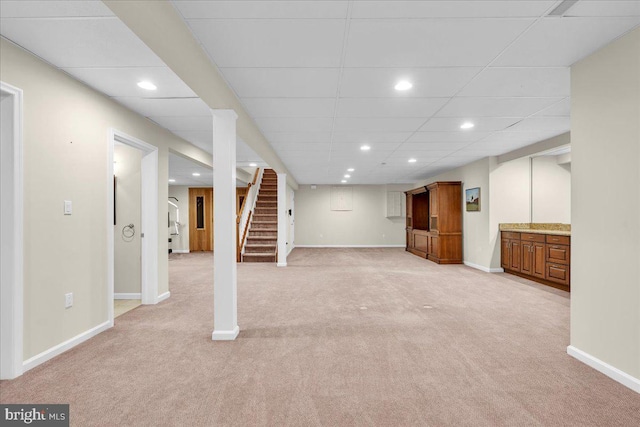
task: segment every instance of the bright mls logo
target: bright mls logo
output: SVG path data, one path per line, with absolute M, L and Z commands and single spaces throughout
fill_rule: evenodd
M 32 405 L 24 404 L 10 404 L 8 405 L 0 405 L 0 414 L 2 422 L 1 426 L 23 426 L 27 425 L 36 426 L 69 426 L 69 404 L 53 404 L 49 405 L 43 404 Z

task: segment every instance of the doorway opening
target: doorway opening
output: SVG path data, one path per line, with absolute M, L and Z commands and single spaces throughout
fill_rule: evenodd
M 0 81 L 0 163 L 1 167 L 0 172 L 0 379 L 12 379 L 22 375 L 23 370 L 23 212 L 22 117 L 23 94 L 22 90 Z
M 116 298 L 128 301 L 123 309 L 135 307 L 133 300 L 140 300 L 140 304 L 155 304 L 169 295 L 158 296 L 158 148 L 111 128 L 109 132 L 109 144 L 108 169 L 109 173 L 107 241 L 108 247 L 108 265 L 107 302 L 110 325 L 114 324 Z M 128 209 L 118 209 L 118 201 L 129 204 Z M 116 161 L 121 154 L 122 160 L 120 166 Z M 116 272 L 116 261 L 119 268 Z M 116 291 L 116 277 L 118 282 Z

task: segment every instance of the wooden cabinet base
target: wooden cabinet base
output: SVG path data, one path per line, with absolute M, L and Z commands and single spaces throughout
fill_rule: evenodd
M 565 291 L 570 292 L 570 286 L 553 282 L 548 280 L 522 273 L 515 271 L 504 269 L 505 273 L 511 274 L 533 281 L 558 289 Z

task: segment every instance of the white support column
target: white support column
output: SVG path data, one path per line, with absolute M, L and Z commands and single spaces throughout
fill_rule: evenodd
M 211 110 L 213 117 L 213 148 L 214 170 L 214 330 L 212 334 L 212 340 L 234 340 L 240 331 L 237 322 L 237 275 L 236 252 L 236 126 L 237 114 L 232 110 Z
M 279 174 L 277 176 L 277 207 L 278 211 L 277 220 L 277 245 L 278 249 L 277 258 L 277 267 L 287 267 L 286 257 L 287 258 L 287 214 L 286 208 L 287 204 L 286 196 L 287 198 L 286 189 L 287 184 L 286 181 L 286 174 Z

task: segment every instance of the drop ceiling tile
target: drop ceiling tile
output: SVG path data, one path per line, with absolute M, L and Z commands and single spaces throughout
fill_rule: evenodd
M 298 143 L 302 144 L 309 143 L 331 143 L 331 131 L 325 132 L 263 132 L 268 141 L 273 144 L 278 143 Z
M 450 152 L 461 149 L 469 145 L 469 142 L 454 142 L 432 143 L 415 143 L 405 142 L 396 149 L 400 152 L 422 152 L 420 151 L 431 152 L 446 151 Z
M 502 55 L 493 65 L 498 66 L 562 66 L 567 67 L 597 50 L 640 23 L 640 17 L 628 17 L 626 18 L 545 18 L 537 23 Z
M 198 98 L 157 99 L 147 98 L 113 97 L 113 99 L 118 102 L 146 117 L 161 116 L 204 116 L 211 117 L 211 113 L 209 108 L 203 101 Z
M 97 90 L 110 96 L 153 98 L 178 97 L 196 97 L 195 93 L 168 67 L 123 67 L 119 68 L 67 68 L 63 70 Z M 149 81 L 157 86 L 157 90 L 153 91 L 146 90 L 136 86 L 139 81 Z
M 492 60 L 532 23 L 532 19 L 451 19 L 423 20 L 355 20 L 351 22 L 346 59 L 346 67 L 418 67 L 441 66 L 485 66 Z
M 0 3 L 0 15 L 4 18 L 24 18 L 65 17 L 109 17 L 114 16 L 113 12 L 101 1 L 36 1 L 32 0 L 28 1 L 1 0 Z
M 358 143 L 335 143 L 335 141 L 332 145 L 332 152 L 347 152 L 356 154 L 363 157 L 360 158 L 366 159 L 368 154 L 373 153 L 377 155 L 376 153 L 383 152 L 390 152 L 394 150 L 401 145 L 398 143 L 372 143 L 368 144 L 371 148 L 369 151 L 365 152 L 360 149 L 362 144 Z
M 339 100 L 338 106 L 337 117 L 402 117 L 409 118 L 414 117 L 426 119 L 436 113 L 448 100 L 448 98 L 377 98 L 373 99 L 361 98 L 343 98 Z
M 458 129 L 454 132 L 417 132 L 410 137 L 407 141 L 407 143 L 429 143 L 429 145 L 436 143 L 448 144 L 451 143 L 470 143 L 481 139 L 489 135 L 492 132 L 483 132 L 475 129 L 470 132 L 464 132 L 460 130 L 458 124 Z
M 261 97 L 266 98 L 282 98 L 286 97 L 297 98 L 336 98 L 339 76 L 339 68 L 226 68 L 221 70 L 225 78 L 241 98 Z
M 565 97 L 570 95 L 570 69 L 566 67 L 546 68 L 490 68 L 486 69 L 458 94 L 462 96 L 522 97 Z
M 573 5 L 565 14 L 566 17 L 625 17 L 640 16 L 640 1 L 636 0 L 620 1 L 609 0 L 605 1 L 598 1 L 590 0 L 588 1 L 580 1 Z
M 503 147 L 511 147 L 514 143 L 518 143 L 522 142 L 528 144 L 533 144 L 557 135 L 558 131 L 552 130 L 542 131 L 538 130 L 530 131 L 514 131 L 510 127 L 508 131 L 497 132 L 482 140 L 473 144 L 472 147 L 481 149 L 486 148 L 490 148 L 498 146 Z
M 151 116 L 149 118 L 163 127 L 172 131 L 206 131 L 212 134 L 213 130 L 213 120 L 212 116 Z
M 556 2 L 552 0 L 536 1 L 528 1 L 404 1 L 355 1 L 351 18 L 357 19 L 362 18 L 370 19 L 375 18 L 462 18 L 524 17 L 539 17 Z
M 242 98 L 243 104 L 249 113 L 253 118 L 270 117 L 298 117 L 307 118 L 312 117 L 329 118 L 333 118 L 335 109 L 335 100 L 330 98 Z
M 523 120 L 510 128 L 511 131 L 558 131 L 559 134 L 570 130 L 570 117 L 534 117 Z
M 451 97 L 473 78 L 482 69 L 478 67 L 438 67 L 436 68 L 344 68 L 341 85 L 340 96 L 346 98 L 364 98 L 387 97 L 393 98 L 422 97 Z M 404 92 L 399 92 L 394 89 L 395 84 L 401 80 L 406 80 L 412 83 L 413 87 L 409 90 Z
M 331 148 L 331 143 L 308 143 L 304 144 L 296 143 L 272 143 L 271 146 L 279 152 L 291 152 L 295 151 L 310 152 L 329 152 Z
M 496 154 L 496 150 L 492 149 L 484 149 L 471 148 L 451 153 L 448 157 L 459 158 L 470 158 L 470 157 L 474 158 L 479 157 L 477 158 L 482 158 L 494 155 Z
M 463 117 L 461 118 L 431 118 L 426 124 L 419 129 L 423 132 L 429 132 L 434 131 L 439 132 L 470 133 L 502 130 L 519 121 L 522 118 L 512 117 Z M 461 130 L 460 127 L 465 121 L 470 121 L 475 124 L 475 128 L 468 130 Z
M 345 20 L 282 20 L 258 19 L 236 20 L 217 20 L 200 19 L 187 21 L 193 32 L 215 63 L 220 67 L 338 67 L 340 62 L 345 24 Z
M 186 19 L 295 19 L 342 19 L 346 18 L 348 2 L 344 1 L 218 1 L 174 1 L 174 5 Z
M 412 132 L 373 132 L 366 130 L 362 131 L 342 132 L 334 132 L 333 137 L 333 143 L 359 143 L 361 144 L 366 143 L 370 144 L 373 143 L 399 143 L 404 141 L 412 135 Z
M 360 131 L 379 132 L 411 132 L 417 130 L 424 122 L 425 118 L 336 118 L 335 123 L 335 132 L 356 132 Z
M 514 98 L 482 97 L 456 97 L 449 102 L 443 109 L 438 112 L 437 117 L 526 117 L 535 113 L 561 100 L 561 98 Z
M 331 131 L 333 120 L 332 118 L 256 118 L 256 122 L 263 132 L 324 132 Z
M 60 68 L 83 67 L 154 66 L 164 66 L 163 62 L 127 27 L 117 18 L 96 19 L 92 18 L 82 19 L 4 19 L 0 20 L 2 35 Z
M 549 116 L 562 116 L 566 117 L 570 116 L 570 98 L 567 98 L 543 110 L 536 114 L 536 116 L 544 117 Z

